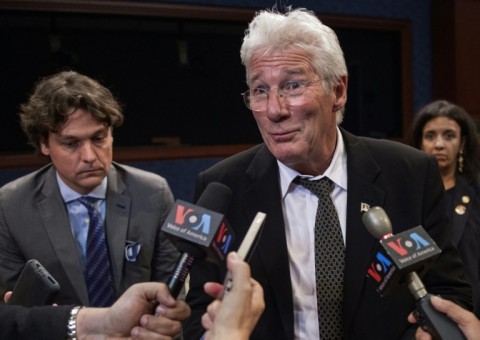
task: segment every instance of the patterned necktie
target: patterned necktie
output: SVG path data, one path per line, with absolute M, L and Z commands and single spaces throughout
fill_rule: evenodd
M 315 262 L 318 315 L 319 319 L 320 335 L 321 339 L 343 339 L 343 289 L 345 250 L 344 242 L 336 209 L 330 196 L 330 192 L 333 184 L 327 177 L 314 181 L 309 181 L 308 179 L 297 177 L 296 181 L 315 194 L 318 198 L 318 204 L 315 222 Z
M 88 290 L 90 306 L 99 307 L 111 306 L 115 300 L 113 292 L 109 261 L 108 257 L 102 218 L 100 213 L 95 206 L 97 199 L 93 197 L 83 196 L 77 200 L 87 208 L 90 221 L 87 239 L 86 254 L 86 281 Z

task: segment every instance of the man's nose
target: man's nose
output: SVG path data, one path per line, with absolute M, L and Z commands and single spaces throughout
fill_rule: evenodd
M 96 154 L 94 150 L 94 147 L 90 141 L 85 141 L 87 142 L 84 142 L 81 148 L 81 156 L 83 161 L 87 162 L 91 162 L 95 160 L 96 158 Z
M 279 91 L 278 92 L 278 88 L 271 88 L 267 100 L 267 115 L 270 119 L 274 121 L 278 121 L 282 117 L 288 114 L 287 106 L 284 94 Z

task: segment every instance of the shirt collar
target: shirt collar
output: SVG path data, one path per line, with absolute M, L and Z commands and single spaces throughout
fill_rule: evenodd
M 68 203 L 77 199 L 82 196 L 85 196 L 80 194 L 66 185 L 59 175 L 57 170 L 56 177 L 58 183 L 61 195 L 65 203 Z M 106 176 L 100 184 L 86 196 L 94 197 L 101 199 L 105 199 L 106 195 L 107 185 L 108 180 Z
M 335 151 L 331 163 L 323 174 L 313 177 L 315 179 L 319 179 L 325 176 L 327 177 L 338 186 L 344 190 L 347 190 L 347 157 L 343 137 L 338 127 L 337 128 L 337 137 L 338 135 Z M 288 191 L 293 180 L 298 176 L 303 175 L 277 160 L 277 163 L 279 167 L 280 179 L 282 198 L 284 198 Z

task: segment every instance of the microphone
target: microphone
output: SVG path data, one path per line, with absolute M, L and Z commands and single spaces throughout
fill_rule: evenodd
M 167 285 L 173 297 L 177 297 L 183 286 L 194 261 L 205 260 L 215 262 L 224 261 L 226 256 L 230 249 L 234 236 L 232 229 L 224 218 L 229 206 L 232 194 L 230 188 L 223 184 L 216 182 L 211 182 L 206 188 L 198 200 L 196 205 L 177 199 L 162 227 L 162 231 L 172 240 L 181 254 L 174 271 L 168 280 Z
M 372 208 L 363 214 L 362 220 L 367 229 L 373 237 L 380 240 L 376 254 L 367 271 L 368 276 L 373 279 L 376 284 L 377 291 L 382 297 L 403 288 L 404 279 L 407 274 L 416 271 L 421 277 L 425 274 L 429 266 L 433 261 L 441 252 L 441 250 L 434 241 L 422 227 L 418 226 L 414 228 L 395 235 L 392 234 L 392 226 L 389 218 L 386 213 L 382 208 L 377 206 Z
M 379 248 L 366 274 L 373 279 L 377 286 L 377 291 L 382 297 L 395 291 L 406 284 L 416 301 L 416 309 L 414 313 L 417 320 L 421 327 L 431 335 L 433 339 L 465 339 L 463 334 L 455 323 L 444 314 L 436 310 L 429 301 L 431 297 L 420 278 L 427 270 L 429 266 L 442 251 L 423 228 L 419 226 L 395 235 L 392 234 L 392 226 L 389 218 L 383 208 L 377 206 L 372 208 L 363 214 L 362 220 L 367 229 L 379 242 Z

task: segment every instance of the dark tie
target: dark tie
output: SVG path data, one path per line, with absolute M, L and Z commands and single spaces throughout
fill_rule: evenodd
M 97 199 L 93 197 L 83 196 L 77 200 L 87 208 L 90 221 L 87 239 L 86 254 L 86 281 L 88 290 L 90 306 L 100 307 L 111 306 L 115 300 L 112 285 L 109 260 L 108 257 L 102 218 L 100 213 L 95 206 Z
M 333 184 L 327 177 L 314 181 L 309 181 L 308 179 L 297 177 L 296 181 L 315 194 L 318 198 L 318 204 L 315 222 L 315 266 L 316 276 L 317 302 L 320 332 L 320 337 L 322 340 L 337 339 L 343 339 L 343 287 L 345 252 L 345 248 L 337 212 L 330 196 L 331 189 Z

